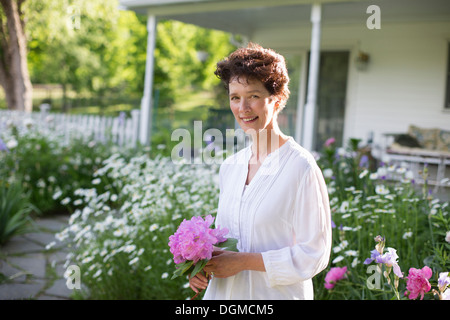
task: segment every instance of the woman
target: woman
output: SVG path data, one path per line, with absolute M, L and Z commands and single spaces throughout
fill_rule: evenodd
M 289 79 L 284 58 L 272 50 L 251 43 L 247 48 L 238 49 L 227 58 L 217 64 L 216 74 L 224 83 L 229 95 L 230 107 L 239 125 L 253 139 L 250 146 L 227 158 L 221 166 L 219 175 L 220 193 L 216 225 L 230 229 L 228 236 L 239 240 L 238 245 L 239 253 L 216 249 L 204 270 L 211 277 L 199 274 L 190 279 L 190 286 L 196 292 L 206 288 L 204 299 L 313 299 L 312 278 L 327 266 L 330 254 L 331 238 L 330 211 L 326 186 L 321 172 L 311 154 L 301 147 L 291 138 L 282 133 L 277 122 L 277 116 L 285 105 L 289 95 Z

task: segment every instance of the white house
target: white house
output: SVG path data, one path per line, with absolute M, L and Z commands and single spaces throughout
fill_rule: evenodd
M 344 143 L 350 138 L 359 138 L 365 141 L 372 140 L 376 146 L 382 144 L 385 133 L 407 132 L 410 125 L 426 128 L 437 128 L 450 131 L 450 68 L 449 64 L 450 22 L 450 0 L 445 0 L 121 0 L 120 5 L 125 9 L 147 14 L 149 35 L 146 82 L 142 106 L 143 123 L 148 123 L 152 82 L 152 71 L 155 25 L 159 19 L 172 19 L 205 27 L 227 31 L 280 52 L 288 58 L 291 80 L 291 99 L 280 120 L 288 133 L 309 149 L 317 149 L 328 137 L 335 137 L 340 144 Z M 141 126 L 141 140 L 145 141 L 149 135 L 146 126 Z

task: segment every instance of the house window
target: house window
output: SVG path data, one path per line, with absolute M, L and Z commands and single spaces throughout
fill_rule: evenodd
M 446 92 L 446 96 L 444 108 L 446 110 L 450 110 L 450 41 L 448 44 L 448 54 L 447 73 L 447 79 Z

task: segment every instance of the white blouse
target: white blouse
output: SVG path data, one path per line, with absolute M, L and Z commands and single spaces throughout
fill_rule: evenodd
M 216 299 L 221 300 L 236 299 L 240 300 L 253 299 L 313 299 L 312 278 L 326 267 L 329 260 L 331 245 L 331 222 L 329 202 L 326 185 L 322 173 L 311 154 L 291 138 L 278 149 L 267 156 L 249 185 L 245 186 L 248 172 L 248 165 L 252 152 L 250 146 L 227 158 L 221 166 L 219 175 L 220 193 L 216 225 L 228 228 L 230 233 L 226 236 L 238 239 L 238 248 L 240 252 L 258 252 L 262 254 L 266 272 L 252 271 L 246 270 L 227 278 L 211 278 L 203 299 Z

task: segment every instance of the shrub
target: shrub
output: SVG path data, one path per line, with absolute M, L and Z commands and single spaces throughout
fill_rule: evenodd
M 0 174 L 4 179 L 21 181 L 24 191 L 28 193 L 31 202 L 43 215 L 53 213 L 65 212 L 66 208 L 61 205 L 61 200 L 68 196 L 72 196 L 74 190 L 85 187 L 90 185 L 93 173 L 102 165 L 102 161 L 111 155 L 115 150 L 113 146 L 107 143 L 101 143 L 85 137 L 76 137 L 69 140 L 56 132 L 41 131 L 36 128 L 32 127 L 20 131 L 14 127 L 1 134 L 0 138 L 12 147 L 0 152 Z

